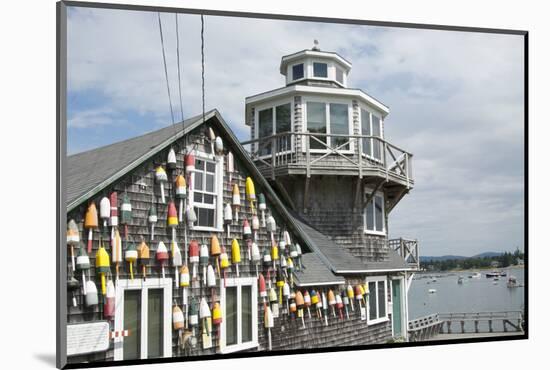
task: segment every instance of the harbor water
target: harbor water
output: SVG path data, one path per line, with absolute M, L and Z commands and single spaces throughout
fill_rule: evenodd
M 426 273 L 416 274 L 409 291 L 409 321 L 414 319 L 436 313 L 473 313 L 478 312 L 524 310 L 524 268 L 511 267 L 502 270 L 507 272 L 507 276 L 502 276 L 496 281 L 492 278 L 487 278 L 485 274 L 491 270 L 479 271 L 482 277 L 474 278 L 468 277 L 478 271 L 469 271 L 446 273 Z M 507 287 L 507 281 L 510 276 L 516 277 L 519 287 Z M 459 276 L 463 276 L 463 284 L 458 283 Z

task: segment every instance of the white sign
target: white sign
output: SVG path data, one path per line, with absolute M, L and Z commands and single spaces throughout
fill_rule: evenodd
M 109 323 L 106 321 L 98 321 L 100 322 L 72 324 L 67 325 L 67 356 L 105 351 L 109 348 Z

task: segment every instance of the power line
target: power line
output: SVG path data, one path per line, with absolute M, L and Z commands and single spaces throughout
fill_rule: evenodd
M 182 100 L 181 87 L 180 66 L 179 42 L 179 38 L 178 17 L 178 13 L 176 13 L 175 16 L 176 31 L 177 51 L 177 57 L 178 77 L 179 98 L 180 103 L 181 119 L 182 123 L 184 121 L 183 108 Z
M 168 76 L 165 51 L 163 36 L 160 12 L 156 13 L 158 14 L 159 27 L 161 43 L 162 51 L 164 66 L 165 76 L 167 85 L 167 89 L 169 102 L 172 121 L 173 125 L 175 125 L 175 121 L 174 116 L 171 99 Z
M 201 64 L 202 90 L 202 110 L 203 124 L 205 120 L 205 71 L 204 64 L 205 66 L 204 57 L 204 17 L 202 13 L 201 16 Z

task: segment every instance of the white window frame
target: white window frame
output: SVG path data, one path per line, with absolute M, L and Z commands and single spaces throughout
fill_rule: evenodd
M 290 64 L 289 72 L 290 76 L 289 77 L 289 82 L 293 82 L 292 83 L 304 80 L 307 78 L 307 67 L 305 62 L 304 61 L 300 61 L 302 62 L 294 63 L 291 66 Z M 294 79 L 293 72 L 293 67 L 301 64 L 303 67 L 303 76 L 302 78 Z
M 193 225 L 189 227 L 193 230 L 202 231 L 208 231 L 223 232 L 223 175 L 224 161 L 223 156 L 216 156 L 210 153 L 199 151 L 195 151 L 195 158 L 208 161 L 214 161 L 216 166 L 214 183 L 215 185 L 214 194 L 216 198 L 215 203 L 215 210 L 216 218 L 213 227 Z M 195 190 L 192 186 L 189 190 L 189 194 L 188 198 L 190 207 L 194 207 L 194 194 Z M 192 184 L 195 184 L 195 173 L 191 172 L 191 178 Z
M 370 136 L 375 136 L 372 135 L 373 131 L 373 121 L 372 117 L 375 116 L 379 119 L 380 125 L 380 139 L 384 140 L 384 136 L 383 121 L 382 116 L 378 114 L 369 109 L 365 106 L 360 105 L 359 114 L 359 131 L 362 136 L 362 120 L 363 110 L 369 112 L 369 126 L 371 134 Z M 364 153 L 361 147 L 361 154 L 365 157 L 376 162 L 383 163 L 384 151 L 384 147 L 382 142 L 380 142 L 380 148 L 381 152 L 380 155 L 380 159 L 375 158 L 373 154 L 374 148 L 374 140 L 370 138 L 371 144 L 370 153 Z
M 363 228 L 365 234 L 385 236 L 387 234 L 385 218 L 386 209 L 385 208 L 385 194 L 381 191 L 377 191 L 368 204 L 366 204 L 363 210 Z M 382 221 L 383 225 L 382 231 L 376 231 L 376 215 L 374 209 L 374 216 L 375 230 L 367 230 L 367 207 L 372 204 L 372 207 L 374 207 L 374 200 L 377 196 L 382 198 Z M 365 197 L 367 197 L 372 193 L 373 189 L 371 188 L 365 187 Z
M 148 293 L 149 289 L 163 289 L 163 330 L 164 334 L 163 343 L 163 358 L 172 356 L 172 278 L 148 278 L 144 280 L 137 278 L 133 280 L 127 279 L 121 279 L 116 282 L 115 309 L 114 331 L 120 331 L 124 330 L 124 292 L 127 290 L 141 290 L 141 329 L 140 342 L 141 359 L 147 359 L 148 347 L 148 327 L 147 323 L 148 317 Z M 123 360 L 123 347 L 124 337 L 118 337 L 113 339 L 114 343 L 114 360 Z
M 226 320 L 223 320 L 220 326 L 220 336 L 219 340 L 220 350 L 221 353 L 228 353 L 240 351 L 252 348 L 258 347 L 258 308 L 257 285 L 257 279 L 254 277 L 243 277 L 241 278 L 227 278 L 224 285 L 223 279 L 220 279 L 220 302 L 222 313 L 222 317 L 226 318 L 226 291 L 225 287 L 237 287 L 237 310 L 240 314 L 242 305 L 242 296 L 240 287 L 245 286 L 251 286 L 252 306 L 252 341 L 244 343 L 242 343 L 242 330 L 241 315 L 238 315 L 237 336 L 237 344 L 226 346 Z
M 347 99 L 328 98 L 304 97 L 302 105 L 302 110 L 303 114 L 302 127 L 303 132 L 307 132 L 308 128 L 307 113 L 307 102 L 320 103 L 325 103 L 325 113 L 327 129 L 327 134 L 331 134 L 330 115 L 330 104 L 344 104 L 348 106 L 348 134 L 353 136 L 353 110 L 351 101 Z M 354 150 L 355 144 L 353 140 L 349 143 L 349 150 L 340 149 L 339 152 L 345 154 L 354 154 Z M 330 151 L 330 149 L 310 149 L 310 153 L 326 153 Z M 305 135 L 302 139 L 302 152 L 306 152 L 306 141 L 309 137 Z M 332 137 L 326 137 L 329 139 L 327 143 L 331 142 Z
M 369 301 L 366 306 L 367 310 L 367 325 L 373 325 L 389 321 L 388 308 L 388 280 L 386 276 L 370 276 L 365 279 L 365 284 L 366 282 L 368 288 L 369 282 L 376 282 L 376 287 L 375 292 L 371 292 L 369 286 L 369 295 L 368 297 Z M 378 301 L 379 297 L 378 296 L 378 283 L 383 281 L 384 285 L 384 292 L 385 312 L 385 316 L 379 317 L 378 307 L 379 309 Z M 376 306 L 377 314 L 377 318 L 373 320 L 370 319 L 370 300 L 374 294 L 372 293 L 376 294 L 377 299 Z
M 271 135 L 274 135 L 276 132 L 276 107 L 283 105 L 290 104 L 290 132 L 294 132 L 294 108 L 292 99 L 282 99 L 277 101 L 266 104 L 259 105 L 255 107 L 254 119 L 255 125 L 255 139 L 259 139 L 259 113 L 264 110 L 272 108 L 272 118 L 273 122 L 272 126 Z M 290 150 L 274 153 L 277 155 L 285 155 L 290 153 L 294 151 L 294 137 L 292 134 L 290 137 Z M 261 155 L 260 158 L 270 158 L 272 154 Z

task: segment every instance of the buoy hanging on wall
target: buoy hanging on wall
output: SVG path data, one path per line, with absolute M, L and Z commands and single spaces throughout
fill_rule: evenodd
M 215 143 L 216 137 L 214 132 L 212 128 L 210 127 L 208 127 L 207 131 L 209 140 L 211 145 L 211 153 L 214 154 L 215 154 Z
M 128 242 L 127 248 L 125 252 L 125 258 L 126 262 L 128 262 L 131 279 L 132 280 L 134 280 L 133 265 L 136 260 L 137 262 L 138 254 L 138 253 L 133 242 L 129 243 Z
M 252 261 L 255 267 L 256 272 L 256 276 L 258 276 L 259 265 L 261 262 L 261 256 L 259 248 L 257 243 L 255 242 L 253 242 L 251 246 Z
M 93 229 L 98 228 L 98 217 L 96 208 L 95 203 L 91 202 L 89 206 L 85 215 L 84 227 L 89 230 L 88 231 L 87 251 L 89 255 L 92 251 L 93 235 Z
M 348 284 L 346 291 L 347 291 L 347 296 L 349 300 L 351 307 L 353 313 L 354 311 L 354 302 L 353 304 L 354 296 L 354 291 L 352 286 Z
M 110 272 L 110 267 L 109 256 L 102 244 L 100 239 L 100 246 L 96 254 L 95 263 L 96 261 L 96 268 L 97 272 L 100 276 L 101 280 L 101 285 L 102 295 L 106 296 L 106 274 Z
M 162 241 L 160 241 L 157 248 L 155 258 L 156 256 L 156 260 L 161 264 L 162 279 L 165 279 L 165 271 L 164 266 L 166 262 L 169 258 L 167 249 L 165 245 Z
M 100 202 L 100 217 L 103 221 L 103 228 L 107 228 L 110 217 L 111 211 L 111 207 L 109 198 L 105 197 L 103 197 Z
M 132 223 L 132 206 L 129 198 L 127 193 L 125 192 L 123 195 L 121 207 L 121 218 L 120 223 L 125 226 L 124 233 L 124 237 L 127 238 L 128 236 L 128 225 Z
M 217 136 L 215 140 L 215 150 L 216 154 L 221 155 L 223 154 L 223 142 L 221 138 L 221 137 Z
M 116 298 L 115 293 L 115 287 L 111 279 L 107 283 L 107 289 L 103 311 L 104 317 L 109 320 L 110 320 L 114 318 L 115 312 L 115 302 Z
M 175 205 L 173 201 L 170 201 L 168 206 L 167 219 L 167 225 L 171 230 L 171 236 L 172 240 L 176 240 L 176 229 L 178 225 L 178 218 L 176 209 Z
M 341 292 L 342 300 L 344 307 L 345 307 L 346 317 L 349 321 L 349 314 L 348 305 L 350 304 L 350 300 L 346 293 L 347 292 Z
M 138 253 L 138 257 L 140 264 L 142 268 L 142 275 L 144 280 L 146 280 L 147 266 L 148 263 L 150 258 L 150 251 L 148 246 L 142 238 L 141 242 L 137 249 Z
M 197 217 L 193 207 L 192 207 L 189 205 L 187 205 L 186 211 L 187 225 L 191 228 L 193 228 L 194 223 L 197 221 Z
M 275 233 L 277 228 L 276 223 L 274 218 L 270 215 L 267 220 L 267 229 L 270 234 L 272 244 L 275 243 L 274 237 L 274 233 Z
M 98 293 L 97 288 L 93 281 L 89 279 L 86 283 L 85 306 L 90 307 L 98 304 Z
M 325 321 L 325 326 L 328 326 L 328 304 L 326 294 L 323 292 L 321 293 L 322 297 L 322 305 L 323 313 Z
M 245 183 L 245 189 L 247 200 L 249 201 L 250 205 L 251 212 L 254 214 L 256 213 L 255 208 L 256 196 L 255 191 L 255 187 L 253 181 L 251 177 L 247 177 Z
M 261 213 L 262 223 L 262 227 L 266 227 L 265 210 L 267 209 L 265 196 L 263 195 L 265 194 L 261 193 L 259 194 L 258 195 L 258 208 L 260 209 Z
M 168 180 L 168 178 L 166 172 L 162 166 L 158 166 L 155 171 L 155 178 L 160 187 L 161 191 L 161 201 L 164 205 L 165 201 L 165 194 L 164 185 Z
M 184 159 L 185 169 L 186 179 L 190 189 L 193 189 L 193 185 L 191 179 L 191 175 L 195 170 L 195 157 L 193 153 L 192 152 L 188 152 L 187 154 L 186 152 Z
M 80 235 L 77 224 L 76 223 L 73 219 L 71 219 L 68 224 L 67 231 L 67 243 L 70 247 L 71 262 L 72 270 L 73 271 L 75 271 L 75 260 L 74 247 L 79 245 L 80 241 Z
M 219 257 L 221 254 L 221 248 L 219 242 L 219 241 L 216 235 L 211 236 L 211 241 L 210 254 L 215 260 L 216 264 L 216 268 L 218 275 L 219 278 L 221 278 L 221 274 L 220 267 Z
M 233 218 L 232 215 L 232 211 L 231 207 L 229 203 L 227 203 L 224 209 L 224 224 L 226 225 L 227 229 L 227 237 L 229 240 L 230 236 L 230 226 L 232 222 Z
M 110 226 L 114 227 L 118 226 L 118 197 L 117 192 L 112 192 L 110 195 L 110 205 L 111 209 L 110 218 Z
M 263 275 L 263 274 L 260 273 L 258 279 L 258 284 L 259 294 L 262 299 L 262 301 L 264 304 L 265 306 L 266 302 L 267 293 L 265 279 Z
M 174 280 L 176 288 L 176 290 L 179 285 L 179 273 L 178 269 L 182 264 L 183 263 L 180 249 L 176 241 L 172 239 L 171 244 L 171 246 L 172 264 L 174 268 Z
M 241 261 L 240 246 L 237 240 L 238 239 L 233 239 L 232 242 L 232 264 L 234 264 L 236 268 L 236 274 L 238 278 L 239 276 L 239 265 Z
M 207 279 L 206 272 L 209 261 L 209 252 L 208 247 L 206 244 L 202 244 L 200 248 L 199 263 L 202 268 L 203 272 L 203 285 L 207 285 Z
M 254 233 L 254 240 L 257 241 L 258 241 L 258 231 L 260 227 L 260 224 L 257 215 L 253 215 L 251 221 L 251 227 Z
M 303 294 L 304 299 L 304 303 L 307 309 L 308 313 L 308 316 L 310 320 L 311 318 L 311 314 L 310 310 L 311 302 L 311 298 L 308 291 L 306 290 Z
M 158 221 L 157 211 L 155 205 L 151 203 L 151 207 L 149 208 L 148 215 L 148 221 L 151 226 L 151 241 L 154 241 L 155 237 L 155 226 Z
M 189 248 L 189 260 L 192 265 L 192 275 L 193 279 L 195 279 L 197 274 L 196 269 L 197 269 L 197 265 L 199 262 L 199 258 L 200 248 L 197 240 L 194 239 L 190 241 Z
M 111 258 L 111 262 L 117 264 L 115 265 L 116 269 L 116 278 L 118 282 L 119 276 L 119 263 L 122 262 L 122 242 L 118 229 L 115 229 L 114 236 L 114 237 L 111 242 L 112 254 Z
M 179 214 L 178 213 L 179 218 L 179 222 L 182 223 L 183 221 L 183 217 L 184 201 L 185 201 L 187 197 L 186 184 L 185 178 L 181 174 L 176 177 L 175 184 L 176 192 L 175 190 L 175 195 L 176 199 L 179 199 L 179 210 L 178 208 Z
M 167 168 L 170 170 L 174 170 L 176 167 L 177 163 L 176 158 L 176 154 L 173 148 L 170 148 L 170 149 L 167 156 Z
M 247 246 L 247 257 L 250 262 L 252 258 L 251 253 L 251 247 L 252 233 L 250 225 L 246 217 L 243 221 L 243 237 L 246 242 Z
M 338 293 L 335 295 L 336 307 L 339 311 L 339 316 L 342 321 L 343 319 L 343 314 L 342 309 L 344 306 L 343 302 L 342 301 L 341 295 Z
M 232 204 L 234 211 L 235 216 L 234 218 L 236 222 L 238 222 L 239 216 L 239 211 L 241 203 L 240 198 L 240 192 L 239 188 L 237 184 L 233 184 L 232 197 Z
M 79 253 L 76 260 L 76 267 L 82 274 L 82 284 L 83 294 L 86 295 L 86 285 L 85 272 L 90 270 L 90 261 L 85 249 L 82 245 L 81 245 L 79 249 Z
M 297 290 L 295 294 L 295 303 L 298 309 L 298 310 L 297 314 L 300 319 L 301 317 L 302 324 L 302 328 L 306 328 L 305 323 L 304 317 L 303 308 L 305 304 L 303 295 L 302 295 L 301 291 Z
M 227 267 L 228 269 L 230 265 L 228 255 L 226 251 L 224 246 L 222 246 L 222 251 L 220 255 L 220 266 L 223 271 L 224 285 L 225 288 L 226 284 L 226 273 Z
M 272 348 L 271 331 L 272 330 L 270 329 L 274 327 L 274 321 L 273 314 L 269 306 L 265 304 L 264 309 L 264 325 L 265 327 L 268 331 L 268 348 L 271 352 Z
M 227 172 L 229 175 L 229 179 L 228 183 L 231 184 L 232 182 L 232 176 L 234 172 L 234 158 L 232 152 L 229 151 L 227 155 Z
M 72 276 L 68 279 L 67 284 L 68 290 L 71 292 L 72 300 L 73 307 L 77 307 L 76 290 L 80 289 L 80 284 L 78 280 L 73 277 L 75 276 Z
M 332 310 L 333 316 L 334 317 L 336 317 L 336 313 L 335 309 L 336 303 L 336 298 L 332 289 L 329 289 L 327 296 L 328 303 Z

